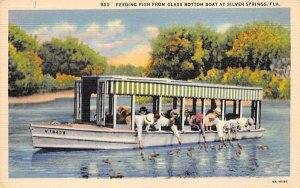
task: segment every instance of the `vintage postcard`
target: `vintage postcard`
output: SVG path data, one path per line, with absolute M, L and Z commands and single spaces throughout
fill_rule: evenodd
M 1 150 L 0 187 L 84 187 L 226 187 L 300 187 L 299 162 L 299 117 L 297 108 L 299 104 L 299 58 L 300 2 L 296 0 L 290 1 L 263 1 L 227 0 L 207 1 L 179 0 L 161 1 L 157 0 L 67 1 L 20 0 L 16 2 L 1 1 L 1 85 L 0 89 L 1 107 Z

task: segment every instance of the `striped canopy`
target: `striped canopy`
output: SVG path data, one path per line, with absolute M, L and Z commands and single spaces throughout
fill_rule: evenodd
M 262 100 L 263 96 L 263 89 L 255 87 L 247 87 L 227 85 L 217 85 L 200 83 L 200 82 L 183 81 L 167 79 L 151 78 L 138 77 L 102 76 L 95 76 L 93 77 L 82 77 L 83 80 L 97 80 L 98 84 L 99 92 L 104 94 L 130 95 L 153 96 L 174 97 L 197 98 L 218 99 L 241 100 Z

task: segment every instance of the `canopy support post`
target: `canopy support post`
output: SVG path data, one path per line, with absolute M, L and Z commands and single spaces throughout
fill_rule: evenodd
M 261 102 L 259 101 L 255 101 L 256 105 L 255 106 L 255 120 L 254 118 L 255 122 L 255 129 L 260 129 L 260 124 L 261 116 L 260 118 L 261 112 Z
M 174 97 L 173 100 L 173 109 L 177 109 L 177 97 Z
M 201 112 L 205 117 L 206 109 L 206 99 L 202 98 L 201 101 L 202 101 Z
M 222 99 L 221 102 L 221 111 L 222 115 L 221 119 L 224 121 L 225 120 L 226 108 L 226 100 Z
M 242 118 L 243 116 L 243 101 L 241 100 L 239 100 L 239 114 L 240 116 L 238 117 Z
M 193 98 L 193 102 L 192 113 L 195 114 L 196 114 L 197 110 L 197 105 L 196 107 L 197 103 L 197 98 Z
M 185 101 L 185 97 L 181 98 L 180 116 L 182 117 L 180 117 L 181 119 L 181 127 L 182 129 L 180 130 L 184 131 L 184 123 L 185 119 L 184 121 L 184 115 Z
M 75 82 L 74 97 L 75 95 L 74 100 L 74 112 L 75 122 L 81 122 L 82 120 L 82 81 L 80 80 L 76 80 Z
M 116 117 L 117 103 L 117 95 L 115 94 L 113 94 L 113 98 L 112 96 L 113 100 L 113 103 L 112 101 L 113 105 L 113 110 L 112 108 L 113 116 L 113 128 L 116 129 Z
M 238 101 L 237 100 L 233 100 L 233 114 L 236 115 L 238 113 L 237 108 L 237 103 Z
M 157 110 L 159 110 L 155 113 L 159 113 L 157 114 L 161 115 L 162 107 L 162 96 L 159 96 L 158 99 L 158 106 Z
M 134 95 L 132 95 L 131 98 L 131 130 L 134 130 L 135 122 L 135 100 L 136 96 Z

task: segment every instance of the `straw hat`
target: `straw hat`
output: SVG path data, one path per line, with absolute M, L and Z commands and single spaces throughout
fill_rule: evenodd
M 221 110 L 218 106 L 214 111 L 215 113 L 220 114 L 221 114 Z
M 151 114 L 147 114 L 144 119 L 145 121 L 145 123 L 149 124 L 153 124 L 154 122 L 154 114 L 150 113 Z
M 170 118 L 169 120 L 170 124 L 175 124 L 175 118 Z
M 254 123 L 254 120 L 252 118 L 248 118 L 248 123 L 251 127 Z

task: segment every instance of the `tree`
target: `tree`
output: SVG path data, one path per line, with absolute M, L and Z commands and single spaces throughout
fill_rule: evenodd
M 38 92 L 39 87 L 43 81 L 43 76 L 41 66 L 42 61 L 34 51 L 28 51 L 18 52 L 16 48 L 11 44 L 9 44 L 9 76 L 8 74 L 9 80 L 9 96 L 16 96 L 29 95 Z
M 270 70 L 270 66 L 274 59 L 279 59 L 290 56 L 290 40 L 289 29 L 286 28 L 279 24 L 274 23 L 270 22 L 263 22 L 261 23 L 255 23 L 247 25 L 242 30 L 237 36 L 233 43 L 232 48 L 228 51 L 226 53 L 227 56 L 232 58 L 232 66 L 237 67 L 244 67 L 249 66 L 253 70 L 257 68 L 260 69 Z
M 26 34 L 21 28 L 13 24 L 9 23 L 8 41 L 15 47 L 17 51 L 34 51 L 36 52 L 40 47 L 40 46 L 36 39 L 30 35 Z
M 44 74 L 48 74 L 55 77 L 57 73 L 76 76 L 96 74 L 102 74 L 107 65 L 106 58 L 102 56 L 86 45 L 75 38 L 69 37 L 63 40 L 55 38 L 50 41 L 52 42 L 46 42 L 42 44 L 42 48 L 38 53 L 43 60 L 42 67 Z
M 209 60 L 209 51 L 202 46 L 209 44 L 203 41 L 196 29 L 190 27 L 180 26 L 175 26 L 170 28 L 160 30 L 160 34 L 156 38 L 151 41 L 151 45 L 153 50 L 151 53 L 151 58 L 149 64 L 146 66 L 145 73 L 147 76 L 158 77 L 166 77 L 176 79 L 181 79 L 185 80 L 189 79 L 194 78 L 199 75 L 201 71 L 205 68 L 205 64 L 204 60 Z

